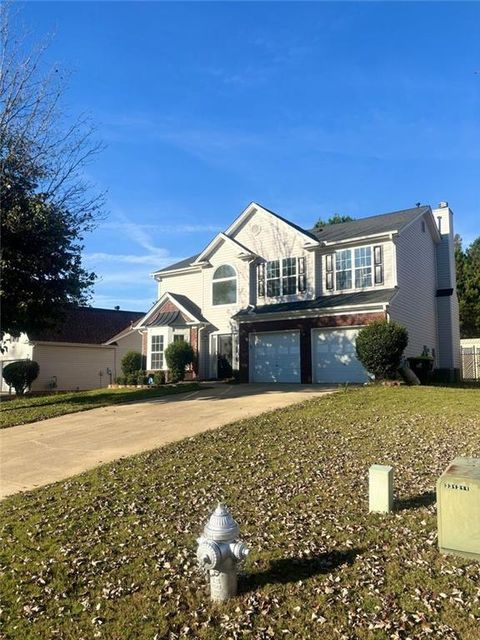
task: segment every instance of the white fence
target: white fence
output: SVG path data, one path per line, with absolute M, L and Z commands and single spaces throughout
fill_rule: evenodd
M 462 376 L 464 380 L 480 380 L 480 347 L 474 345 L 470 346 L 461 346 L 461 358 Z

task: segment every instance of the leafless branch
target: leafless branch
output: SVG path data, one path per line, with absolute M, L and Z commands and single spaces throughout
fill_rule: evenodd
M 13 33 L 15 20 L 11 19 L 11 6 L 3 2 L 0 6 L 0 173 L 4 174 L 6 161 L 14 159 L 21 168 L 23 173 L 50 202 L 60 205 L 81 225 L 91 228 L 99 218 L 104 201 L 104 193 L 93 194 L 92 185 L 85 177 L 85 168 L 105 146 L 96 139 L 96 131 L 89 118 L 84 114 L 71 121 L 62 110 L 62 102 L 69 77 L 58 65 L 46 69 L 46 55 L 49 45 L 48 39 L 30 48 L 24 34 Z

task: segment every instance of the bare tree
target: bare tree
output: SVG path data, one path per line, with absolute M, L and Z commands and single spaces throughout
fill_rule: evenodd
M 84 168 L 104 146 L 95 137 L 95 130 L 88 117 L 82 115 L 71 121 L 63 111 L 63 103 L 68 77 L 58 66 L 47 68 L 46 57 L 49 41 L 30 47 L 26 36 L 15 32 L 12 23 L 18 21 L 18 16 L 12 16 L 9 4 L 1 3 L 0 8 L 0 204 L 2 211 L 2 237 L 1 260 L 2 336 L 5 331 L 14 335 L 52 323 L 60 318 L 66 303 L 85 303 L 95 275 L 87 272 L 81 266 L 82 241 L 84 232 L 91 230 L 102 216 L 105 199 L 84 176 Z M 31 317 L 34 309 L 36 318 Z
M 83 169 L 90 160 L 103 149 L 103 144 L 95 139 L 95 128 L 87 115 L 81 115 L 69 123 L 62 107 L 62 100 L 67 85 L 68 75 L 57 66 L 45 69 L 45 55 L 49 46 L 48 39 L 29 49 L 24 35 L 12 33 L 9 3 L 0 5 L 0 170 L 3 174 L 9 161 L 22 166 L 22 173 L 48 201 L 68 208 L 70 215 L 74 215 L 78 223 L 89 227 L 97 218 L 104 204 L 104 193 L 92 194 L 92 185 L 83 176 Z

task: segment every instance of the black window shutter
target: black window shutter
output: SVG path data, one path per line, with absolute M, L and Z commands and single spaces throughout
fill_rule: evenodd
M 257 265 L 257 292 L 259 297 L 264 297 L 265 295 L 265 266 L 262 262 L 262 264 Z
M 298 292 L 302 292 L 306 291 L 306 272 L 305 257 L 301 257 L 297 259 L 298 269 Z
M 326 257 L 326 290 L 330 290 L 334 288 L 333 272 L 333 254 L 327 254 Z
M 383 247 L 380 245 L 373 247 L 374 255 L 374 284 L 383 284 Z

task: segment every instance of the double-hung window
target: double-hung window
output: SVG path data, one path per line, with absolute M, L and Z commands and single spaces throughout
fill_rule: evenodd
M 301 281 L 297 280 L 298 271 L 297 258 L 290 257 L 279 260 L 268 261 L 266 264 L 266 285 L 267 297 L 276 297 L 296 294 L 297 290 L 301 291 L 305 290 L 305 276 L 304 259 L 300 258 L 303 271 Z
M 150 348 L 151 356 L 151 369 L 163 369 L 164 363 L 164 335 L 152 335 L 151 338 Z
M 297 262 L 296 258 L 284 258 L 282 261 L 282 295 L 294 295 L 297 291 Z
M 339 290 L 352 289 L 352 263 L 351 250 L 347 249 L 336 252 L 335 257 L 336 281 L 336 289 Z
M 372 256 L 371 247 L 363 247 L 355 249 L 355 288 L 363 288 L 372 286 Z
M 383 253 L 383 249 L 382 245 L 371 247 L 360 247 L 353 249 L 343 249 L 325 256 L 325 288 L 328 290 L 335 290 L 339 291 L 353 289 L 361 289 L 383 284 L 384 280 Z
M 280 264 L 280 260 L 276 260 L 267 262 L 266 269 L 267 297 L 276 297 L 281 295 L 281 281 Z

